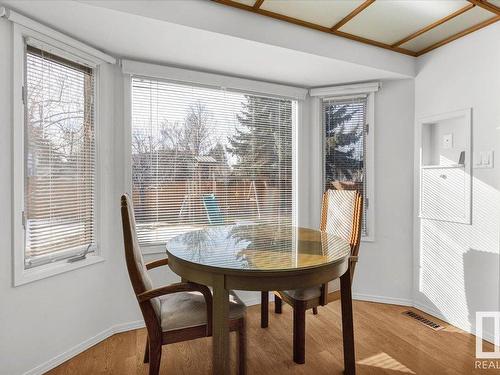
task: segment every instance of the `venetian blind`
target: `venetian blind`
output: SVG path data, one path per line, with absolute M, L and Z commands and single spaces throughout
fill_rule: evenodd
M 292 124 L 296 102 L 285 98 L 271 97 L 155 80 L 139 77 L 132 77 L 132 191 L 139 242 L 146 245 L 163 244 L 175 235 L 209 225 L 258 222 L 292 223 Z
M 26 235 L 25 240 L 25 267 L 28 268 L 52 261 L 66 258 L 87 250 L 92 250 L 95 241 L 94 218 L 95 158 L 94 99 L 94 79 L 93 70 L 31 46 L 27 46 L 26 59 L 25 110 L 25 200 L 24 223 Z
M 362 236 L 368 235 L 366 212 L 368 201 L 366 195 L 366 170 L 365 165 L 367 128 L 366 123 L 367 95 L 352 97 L 323 99 L 323 115 L 325 140 L 324 147 L 324 174 L 325 190 L 331 189 L 340 190 L 358 190 L 364 195 L 364 208 L 362 226 Z

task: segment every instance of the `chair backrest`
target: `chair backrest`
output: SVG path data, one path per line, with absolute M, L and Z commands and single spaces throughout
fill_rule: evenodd
M 126 262 L 130 280 L 136 296 L 146 291 L 153 289 L 153 284 L 148 274 L 144 261 L 141 250 L 139 246 L 136 231 L 136 226 L 134 214 L 133 205 L 128 194 L 121 195 L 121 210 L 124 244 Z M 150 304 L 150 308 L 154 309 L 155 316 L 160 317 L 160 301 L 155 297 L 150 303 L 146 302 L 141 305 L 144 315 L 145 313 L 144 309 L 149 310 L 147 305 Z
M 352 256 L 357 256 L 361 237 L 362 209 L 363 199 L 361 194 L 355 190 L 330 190 L 325 191 L 323 197 L 321 223 L 320 230 L 332 233 L 344 239 L 350 243 Z
M 224 218 L 217 200 L 214 194 L 208 194 L 203 196 L 203 202 L 207 215 L 208 220 L 210 224 L 215 225 L 220 225 L 224 224 Z
M 361 233 L 363 198 L 361 194 L 356 190 L 338 190 L 328 189 L 323 195 L 320 230 L 331 233 L 342 238 L 350 243 L 351 253 L 351 257 L 349 266 L 351 282 L 353 277 L 359 249 Z M 322 284 L 320 302 L 322 306 L 328 304 L 328 283 Z

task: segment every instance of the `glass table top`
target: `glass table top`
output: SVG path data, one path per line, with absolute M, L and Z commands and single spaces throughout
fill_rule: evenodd
M 166 246 L 168 255 L 186 261 L 207 266 L 236 270 L 250 270 L 261 271 L 298 269 L 316 267 L 343 260 L 350 255 L 350 247 L 348 242 L 332 234 L 309 229 L 280 224 L 257 224 L 253 225 L 235 225 L 213 226 L 202 229 L 184 233 L 168 241 Z

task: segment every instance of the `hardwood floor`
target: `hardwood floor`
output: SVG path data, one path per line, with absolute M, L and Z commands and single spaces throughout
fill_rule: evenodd
M 354 324 L 356 343 L 357 374 L 418 374 L 447 375 L 493 373 L 498 370 L 474 370 L 475 352 L 475 337 L 433 318 L 447 327 L 437 332 L 401 314 L 407 307 L 354 301 Z M 307 314 L 306 365 L 296 365 L 292 359 L 292 308 L 284 306 L 282 315 L 273 314 L 274 305 L 270 303 L 269 327 L 265 329 L 260 328 L 260 306 L 250 306 L 248 313 L 248 374 L 315 374 L 342 374 L 343 368 L 340 303 L 337 301 L 319 308 L 319 315 Z M 147 374 L 148 366 L 142 363 L 146 332 L 142 329 L 116 335 L 100 343 L 49 372 L 50 375 L 111 374 L 129 375 Z M 205 338 L 163 347 L 161 374 L 211 374 L 211 339 Z M 235 335 L 231 334 L 232 359 L 235 358 Z

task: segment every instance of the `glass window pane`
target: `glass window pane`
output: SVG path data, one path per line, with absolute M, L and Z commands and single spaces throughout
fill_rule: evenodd
M 206 225 L 229 224 L 243 222 L 291 222 L 292 214 L 292 128 L 293 104 L 291 100 L 238 93 L 134 77 L 132 81 L 132 189 L 139 240 L 141 244 L 162 244 L 177 234 L 196 229 Z
M 366 220 L 366 174 L 365 165 L 366 143 L 366 116 L 367 99 L 365 96 L 346 99 L 331 99 L 323 101 L 324 137 L 324 189 L 349 190 L 358 190 L 364 195 L 365 209 L 363 214 L 362 235 L 366 236 L 368 232 Z
M 84 250 L 94 243 L 95 132 L 93 103 L 94 89 L 94 78 L 92 70 L 35 48 L 28 46 L 26 56 L 25 155 L 25 225 L 26 229 L 25 248 L 25 267 L 28 268 L 67 257 Z

